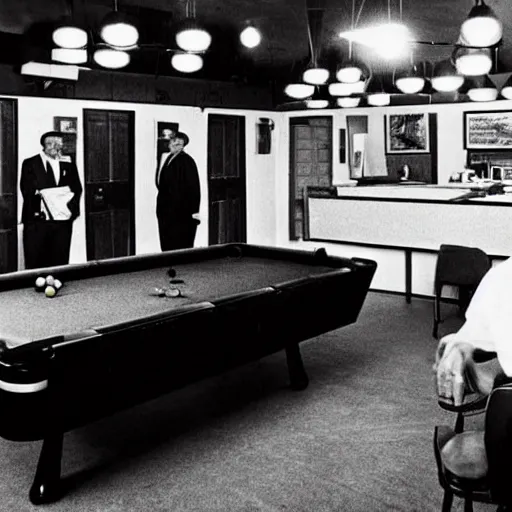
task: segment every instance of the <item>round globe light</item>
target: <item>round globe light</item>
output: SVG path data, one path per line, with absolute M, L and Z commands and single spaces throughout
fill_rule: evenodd
M 191 53 L 177 53 L 172 56 L 171 61 L 172 66 L 177 70 L 184 73 L 192 73 L 197 71 L 201 69 L 203 65 L 203 61 L 202 56 Z
M 253 48 L 257 47 L 260 43 L 262 38 L 261 39 L 261 34 L 259 30 L 252 26 L 248 26 L 241 32 L 240 36 L 240 40 L 243 45 L 248 48 Z

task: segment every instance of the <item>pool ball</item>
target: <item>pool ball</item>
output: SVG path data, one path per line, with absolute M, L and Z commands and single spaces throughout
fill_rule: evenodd
M 172 298 L 179 297 L 181 296 L 181 292 L 180 290 L 175 288 L 172 288 L 165 291 L 165 296 L 168 297 Z
M 62 286 L 62 282 L 60 280 L 56 279 L 54 281 L 54 286 L 57 292 Z
M 165 289 L 157 287 L 156 287 L 152 289 L 149 294 L 153 296 L 156 296 L 161 297 L 165 296 Z
M 51 298 L 55 296 L 56 295 L 56 291 L 54 287 L 49 285 L 45 288 L 45 293 L 46 297 Z
M 174 278 L 176 275 L 176 270 L 173 268 L 169 268 L 168 272 L 167 272 L 169 277 Z
M 49 286 L 54 286 L 55 280 L 53 276 L 52 275 L 48 275 L 46 278 L 46 284 Z
M 36 291 L 40 292 L 44 291 L 46 285 L 46 281 L 44 277 L 38 277 L 35 282 L 35 287 Z

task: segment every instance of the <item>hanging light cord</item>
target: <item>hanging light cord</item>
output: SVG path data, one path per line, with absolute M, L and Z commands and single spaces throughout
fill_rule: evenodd
M 355 5 L 355 0 L 352 0 L 351 22 L 351 31 L 355 30 L 354 29 L 354 25 Z M 350 39 L 349 44 L 349 54 L 348 56 L 350 61 L 352 58 L 352 45 L 353 43 Z

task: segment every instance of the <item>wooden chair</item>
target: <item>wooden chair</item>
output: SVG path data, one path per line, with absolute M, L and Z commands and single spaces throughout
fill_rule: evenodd
M 464 512 L 473 512 L 473 501 L 498 505 L 497 512 L 512 511 L 512 379 L 503 376 L 496 378 L 494 388 L 489 397 L 479 397 L 486 402 L 484 430 L 463 430 L 444 425 L 436 426 L 434 436 L 434 449 L 438 472 L 439 481 L 444 491 L 442 512 L 451 512 L 454 495 L 464 500 Z M 461 414 L 476 410 L 475 402 L 471 401 L 457 408 L 452 408 Z
M 483 277 L 491 267 L 491 261 L 487 254 L 482 250 L 477 248 L 444 244 L 440 246 L 438 255 L 435 274 L 434 291 L 435 296 L 434 301 L 434 322 L 432 336 L 438 338 L 438 326 L 443 321 L 441 317 L 441 296 L 444 285 L 456 286 L 459 290 L 459 309 L 464 314 L 472 296 Z

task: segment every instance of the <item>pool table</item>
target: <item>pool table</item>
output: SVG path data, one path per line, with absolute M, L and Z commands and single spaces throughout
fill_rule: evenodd
M 44 440 L 29 497 L 34 505 L 58 500 L 62 493 L 60 478 L 63 436 L 67 431 L 278 351 L 285 349 L 291 388 L 303 389 L 309 384 L 299 349 L 300 342 L 356 321 L 376 269 L 376 263 L 370 260 L 329 256 L 323 248 L 312 252 L 244 244 L 226 244 L 214 246 L 111 259 L 0 275 L 0 437 L 15 441 Z M 65 283 L 54 298 L 49 298 L 34 289 L 36 277 L 50 274 Z M 172 287 L 181 290 L 178 297 L 152 296 L 153 288 Z M 169 269 L 175 270 L 175 283 L 170 283 Z

